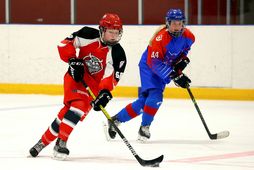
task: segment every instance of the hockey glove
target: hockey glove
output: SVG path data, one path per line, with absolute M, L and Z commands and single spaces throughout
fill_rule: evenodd
M 182 73 L 182 74 L 179 75 L 173 78 L 173 80 L 177 87 L 178 86 L 179 86 L 183 88 L 186 88 L 190 85 L 188 84 L 192 82 L 191 81 L 186 75 Z
M 71 58 L 70 60 L 69 58 L 69 65 L 68 72 L 76 82 L 80 82 L 83 78 L 84 74 L 84 64 L 82 59 L 75 58 Z
M 109 90 L 105 89 L 101 90 L 95 100 L 91 102 L 91 104 L 93 108 L 95 111 L 99 111 L 101 110 L 99 106 L 100 105 L 104 107 L 106 106 L 109 101 L 113 98 L 112 95 Z
M 188 57 L 183 57 L 183 58 L 174 64 L 174 69 L 177 73 L 181 73 L 185 68 L 187 65 L 187 63 L 188 65 L 190 61 Z

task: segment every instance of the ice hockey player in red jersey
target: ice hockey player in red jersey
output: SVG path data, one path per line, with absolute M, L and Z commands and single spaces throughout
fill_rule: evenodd
M 185 18 L 184 13 L 179 9 L 170 9 L 167 13 L 165 18 L 166 20 L 166 24 L 159 27 L 150 41 L 150 43 L 143 53 L 139 63 L 139 67 L 141 83 L 141 87 L 139 90 L 139 95 L 137 100 L 129 104 L 118 113 L 112 119 L 116 125 L 126 122 L 142 114 L 142 121 L 138 133 L 138 139 L 143 142 L 150 138 L 151 134 L 149 129 L 159 108 L 163 101 L 163 94 L 166 84 L 170 84 L 171 80 L 179 87 L 186 88 L 191 81 L 183 71 L 190 61 L 187 56 L 190 49 L 195 40 L 195 38 L 191 31 L 184 26 Z M 109 139 L 114 139 L 116 135 L 116 131 L 112 125 L 108 122 L 107 127 L 107 134 Z
M 31 156 L 36 157 L 41 151 L 44 148 L 57 138 L 53 151 L 54 151 L 53 156 L 57 159 L 63 160 L 70 154 L 66 144 L 69 136 L 78 122 L 84 119 L 92 108 L 96 111 L 100 111 L 99 105 L 105 107 L 112 98 L 111 92 L 117 84 L 125 70 L 126 62 L 126 58 L 125 51 L 119 43 L 123 32 L 122 22 L 117 14 L 106 13 L 99 22 L 99 30 L 91 27 L 84 27 L 76 32 L 72 33 L 69 37 L 65 38 L 58 47 L 60 58 L 65 62 L 69 64 L 68 70 L 64 76 L 64 106 L 60 111 L 49 127 L 41 137 L 39 141 L 29 150 Z M 97 97 L 94 101 L 80 81 L 83 79 Z M 76 53 L 76 49 L 80 49 L 78 55 Z

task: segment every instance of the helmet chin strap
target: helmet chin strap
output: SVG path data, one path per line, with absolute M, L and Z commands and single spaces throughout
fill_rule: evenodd
M 103 38 L 104 34 L 103 36 L 104 32 L 102 31 L 100 31 L 100 41 L 105 44 L 107 43 L 103 40 Z

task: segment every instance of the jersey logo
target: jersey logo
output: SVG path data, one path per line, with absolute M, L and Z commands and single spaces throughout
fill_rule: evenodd
M 125 61 L 121 61 L 119 65 L 119 69 L 120 68 L 124 65 Z
M 87 56 L 86 56 L 83 58 L 86 65 L 90 73 L 91 74 L 95 74 L 102 70 L 103 68 L 102 61 L 104 60 L 99 60 L 98 58 L 94 56 L 91 53 Z
M 161 41 L 162 39 L 162 35 L 160 35 L 156 37 L 156 41 Z

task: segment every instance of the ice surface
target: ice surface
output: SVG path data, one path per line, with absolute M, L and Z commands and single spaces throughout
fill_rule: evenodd
M 212 134 L 226 130 L 230 131 L 230 137 L 214 141 L 210 140 L 196 111 L 191 100 L 181 100 L 165 99 L 156 116 L 151 128 L 151 140 L 145 144 L 138 143 L 136 140 L 141 117 L 138 117 L 129 122 L 122 124 L 119 128 L 128 140 L 140 157 L 144 159 L 152 159 L 164 154 L 164 159 L 159 169 L 166 170 L 212 170 L 216 169 L 225 170 L 245 170 L 254 169 L 254 101 L 232 101 L 196 100 Z M 130 170 L 151 169 L 140 166 L 127 147 L 118 135 L 115 141 L 107 142 L 104 135 L 102 122 L 107 120 L 102 112 L 97 112 L 91 111 L 84 121 L 78 124 L 71 135 L 67 144 L 70 150 L 70 154 L 67 161 L 56 161 L 51 158 L 53 151 L 54 142 L 42 151 L 37 158 L 27 157 L 29 149 L 35 144 L 56 116 L 59 110 L 62 106 L 62 96 L 32 95 L 7 95 L 1 94 L 0 99 L 0 166 L 2 170 L 15 170 L 19 169 L 34 170 L 56 169 L 67 170 L 73 169 L 78 170 L 108 169 L 113 170 L 126 169 Z M 112 116 L 129 103 L 135 100 L 134 98 L 114 98 L 108 105 L 106 109 Z

